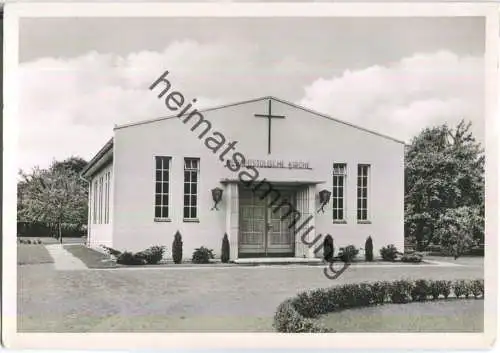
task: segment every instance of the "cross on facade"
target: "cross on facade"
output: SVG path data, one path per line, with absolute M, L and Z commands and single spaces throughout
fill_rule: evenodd
M 271 98 L 268 102 L 268 113 L 266 114 L 255 114 L 254 113 L 255 117 L 267 118 L 268 120 L 268 154 L 271 154 L 271 125 L 272 119 L 277 119 L 275 118 L 284 119 L 285 117 L 286 116 L 278 115 L 272 115 L 271 111 Z

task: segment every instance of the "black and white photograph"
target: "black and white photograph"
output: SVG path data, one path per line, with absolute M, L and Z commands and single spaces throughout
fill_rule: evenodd
M 435 13 L 422 6 L 373 5 L 349 8 L 326 4 L 265 4 L 227 4 L 130 4 L 81 4 L 74 10 L 57 4 L 9 4 L 5 5 L 6 65 L 4 136 L 4 284 L 3 303 L 3 341 L 16 347 L 73 348 L 149 347 L 174 343 L 179 347 L 213 347 L 195 334 L 214 334 L 236 344 L 265 346 L 267 340 L 297 348 L 306 337 L 313 347 L 451 347 L 485 348 L 494 343 L 497 322 L 496 233 L 496 168 L 496 125 L 493 120 L 497 67 L 498 13 L 493 5 L 437 7 Z M 163 344 L 147 339 L 146 334 L 161 334 Z M 389 338 L 401 333 L 412 334 L 412 339 Z M 112 341 L 92 334 L 110 333 Z

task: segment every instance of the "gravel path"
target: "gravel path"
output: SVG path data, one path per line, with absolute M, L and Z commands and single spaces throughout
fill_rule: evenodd
M 51 244 L 46 246 L 47 250 L 54 260 L 54 266 L 56 270 L 62 270 L 66 271 L 77 270 L 82 270 L 87 269 L 87 266 L 79 259 L 74 256 L 69 252 L 63 248 L 62 244 Z

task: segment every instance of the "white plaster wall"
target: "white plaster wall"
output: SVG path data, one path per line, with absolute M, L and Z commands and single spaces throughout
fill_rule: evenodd
M 392 243 L 403 249 L 404 148 L 402 144 L 273 100 L 273 114 L 285 115 L 286 119 L 272 120 L 272 155 L 267 154 L 267 119 L 253 117 L 257 113 L 262 114 L 267 112 L 267 99 L 240 105 L 204 112 L 204 118 L 212 122 L 212 130 L 200 141 L 197 136 L 201 129 L 189 131 L 196 118 L 186 124 L 176 118 L 128 127 L 115 129 L 114 144 L 115 205 L 113 219 L 114 247 L 121 250 L 139 251 L 151 245 L 167 245 L 167 256 L 171 257 L 171 246 L 175 231 L 179 230 L 183 236 L 185 258 L 190 258 L 193 249 L 202 245 L 215 249 L 215 254 L 220 255 L 221 240 L 226 228 L 225 197 L 218 211 L 210 211 L 212 204 L 210 190 L 217 186 L 224 188 L 220 181 L 224 178 L 237 179 L 239 175 L 224 167 L 218 156 L 224 150 L 225 146 L 215 155 L 202 143 L 214 131 L 220 132 L 230 141 L 237 140 L 236 151 L 243 153 L 249 159 L 276 159 L 308 161 L 313 170 L 296 170 L 259 168 L 259 180 L 263 178 L 272 181 L 305 181 L 324 182 L 316 186 L 316 191 L 323 189 L 332 189 L 332 163 L 348 163 L 347 190 L 347 224 L 333 224 L 331 203 L 325 208 L 325 214 L 318 214 L 315 222 L 316 232 L 329 233 L 334 237 L 336 247 L 352 244 L 362 248 L 367 236 L 372 235 L 376 255 L 380 247 Z M 170 222 L 154 222 L 154 155 L 172 156 L 170 189 L 171 195 Z M 183 194 L 183 157 L 197 157 L 201 159 L 198 204 L 199 223 L 183 223 L 182 218 Z M 371 224 L 356 224 L 356 176 L 358 163 L 370 164 L 369 199 Z M 165 107 L 166 115 L 171 112 Z
M 113 247 L 112 234 L 113 210 L 113 165 L 111 161 L 110 163 L 91 178 L 91 194 L 89 208 L 89 229 L 88 246 L 95 248 L 100 245 L 104 245 L 109 247 Z M 110 171 L 110 181 L 111 183 L 109 201 L 109 223 L 95 224 L 93 222 L 93 183 L 105 174 Z M 104 217 L 104 210 L 105 206 L 104 195 L 103 197 L 103 219 Z M 103 194 L 105 191 L 103 182 L 103 184 Z

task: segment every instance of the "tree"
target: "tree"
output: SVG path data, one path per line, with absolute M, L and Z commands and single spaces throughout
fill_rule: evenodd
M 439 227 L 443 226 L 442 217 L 450 210 L 465 206 L 477 208 L 480 216 L 484 220 L 484 152 L 479 143 L 475 140 L 470 131 L 471 124 L 461 121 L 455 128 L 451 128 L 446 125 L 425 129 L 415 138 L 407 149 L 405 159 L 406 164 L 405 173 L 405 224 L 406 236 L 413 236 L 417 242 L 417 249 L 422 250 L 431 243 L 441 241 L 440 237 L 435 237 L 442 231 Z M 476 237 L 484 237 L 484 234 L 476 234 Z
M 22 200 L 21 204 L 18 208 L 18 219 L 23 222 L 42 223 L 56 226 L 58 237 L 62 244 L 62 228 L 63 224 L 74 224 L 81 225 L 87 223 L 87 188 L 83 186 L 78 174 L 70 168 L 53 167 L 53 166 L 47 170 L 36 167 L 28 174 L 20 172 L 21 179 L 19 186 L 22 190 Z
M 74 156 L 73 156 L 61 161 L 54 161 L 51 167 L 52 170 L 67 169 L 69 169 L 78 174 L 84 169 L 87 164 L 87 161 L 80 157 Z
M 223 237 L 221 251 L 221 262 L 226 263 L 229 261 L 230 257 L 230 246 L 227 234 L 226 232 Z
M 334 254 L 334 241 L 331 235 L 327 234 L 324 239 L 323 244 L 323 257 L 325 261 L 329 262 L 333 262 Z
M 370 235 L 366 240 L 365 243 L 365 260 L 368 261 L 373 261 L 373 241 Z
M 174 263 L 179 264 L 182 262 L 183 251 L 182 246 L 183 246 L 182 237 L 179 231 L 177 230 L 174 236 L 174 240 L 172 246 L 172 255 Z
M 445 250 L 446 253 L 454 255 L 455 259 L 461 255 L 474 244 L 474 238 L 479 234 L 484 234 L 484 220 L 478 207 L 473 207 L 463 206 L 453 209 L 448 209 L 441 215 L 436 228 L 436 234 L 439 238 L 441 244 Z

